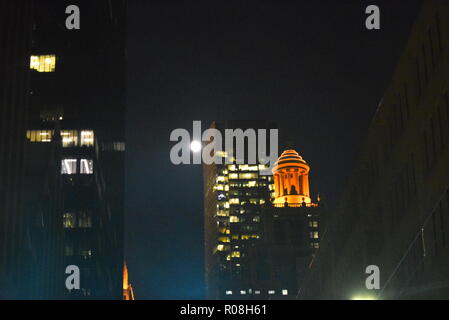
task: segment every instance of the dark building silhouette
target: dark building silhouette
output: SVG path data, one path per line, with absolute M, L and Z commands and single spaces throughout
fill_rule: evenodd
M 333 213 L 319 250 L 310 268 L 306 282 L 301 288 L 299 297 L 304 299 L 317 298 L 345 299 L 354 298 L 407 299 L 447 299 L 449 295 L 449 180 L 449 10 L 448 1 L 424 1 L 422 9 L 411 31 L 410 37 L 390 84 L 383 97 L 373 120 L 357 164 L 339 208 Z M 380 290 L 368 290 L 365 285 L 366 267 L 374 264 L 380 268 Z
M 2 234 L 8 244 L 0 250 L 2 257 L 2 279 L 7 279 L 16 290 L 4 293 L 6 298 L 39 299 L 123 299 L 123 219 L 125 127 L 125 0 L 100 1 L 77 1 L 81 16 L 81 30 L 66 29 L 66 7 L 74 3 L 67 1 L 19 1 L 14 5 L 8 5 L 1 13 L 9 27 L 6 41 L 13 41 L 14 47 L 2 42 L 2 48 L 12 48 L 8 60 L 2 60 L 2 77 L 15 79 L 2 97 L 2 134 L 2 138 L 13 139 L 2 145 L 2 163 L 2 174 L 9 175 L 11 183 L 4 184 L 2 175 L 2 188 L 8 188 L 4 193 L 9 199 L 1 217 L 7 221 L 1 225 L 10 231 Z M 81 278 L 79 290 L 67 290 L 65 269 L 69 265 L 79 266 Z M 7 264 L 3 267 L 3 261 L 11 261 L 11 267 Z
M 24 231 L 22 227 L 23 218 L 21 209 L 22 201 L 23 152 L 25 143 L 24 134 L 26 129 L 28 98 L 29 60 L 30 50 L 32 5 L 31 1 L 20 0 L 16 1 L 0 1 L 0 143 L 0 299 L 17 297 L 20 291 L 21 265 L 20 261 L 23 254 L 23 243 Z

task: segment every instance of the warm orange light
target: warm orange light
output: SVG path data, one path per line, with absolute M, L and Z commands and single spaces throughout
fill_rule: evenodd
M 287 203 L 292 206 L 296 206 L 304 204 L 308 206 L 312 206 L 310 195 L 308 175 L 310 170 L 310 167 L 295 150 L 285 150 L 274 165 L 272 172 L 274 177 L 275 195 L 274 205 L 278 205 Z
M 134 293 L 131 284 L 129 284 L 128 275 L 128 271 L 127 266 L 125 261 L 124 265 L 123 274 L 123 300 L 134 300 Z

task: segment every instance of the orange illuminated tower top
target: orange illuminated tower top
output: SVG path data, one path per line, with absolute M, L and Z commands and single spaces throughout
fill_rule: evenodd
M 123 300 L 134 300 L 134 296 L 133 289 L 131 285 L 128 280 L 128 271 L 127 266 L 125 261 L 124 265 L 123 274 Z
M 276 162 L 272 170 L 274 178 L 275 196 L 274 204 L 283 204 L 287 203 L 289 205 L 298 206 L 303 205 L 310 206 L 314 205 L 311 200 L 309 186 L 309 175 L 310 167 L 302 157 L 294 150 L 285 150 Z

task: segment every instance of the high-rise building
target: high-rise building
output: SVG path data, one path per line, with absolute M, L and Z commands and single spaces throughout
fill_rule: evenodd
M 332 217 L 315 259 L 311 265 L 306 282 L 301 289 L 300 298 L 321 298 L 344 299 L 363 297 L 390 299 L 447 299 L 449 295 L 449 271 L 447 267 L 449 260 L 449 127 L 449 5 L 448 1 L 424 1 L 422 9 L 411 31 L 410 37 L 389 86 L 380 102 L 354 172 L 339 206 Z M 378 266 L 380 288 L 371 290 L 365 286 L 367 266 Z
M 222 150 L 219 155 L 224 159 L 228 158 L 230 164 L 218 164 L 204 165 L 203 169 L 204 181 L 204 209 L 205 247 L 205 262 L 207 293 L 209 298 L 214 299 L 226 298 L 233 292 L 239 292 L 250 285 L 250 270 L 247 260 L 248 249 L 260 239 L 260 217 L 262 208 L 272 197 L 273 189 L 272 176 L 261 175 L 259 170 L 266 169 L 266 165 L 252 164 L 237 164 L 234 156 Z M 211 127 L 224 132 L 225 129 L 235 129 L 264 128 L 268 129 L 270 125 L 264 122 L 236 121 L 225 121 L 223 122 L 214 122 Z
M 21 259 L 23 255 L 24 237 L 25 233 L 22 227 L 22 213 L 23 153 L 25 140 L 23 134 L 26 129 L 28 102 L 28 90 L 29 71 L 28 66 L 30 53 L 32 2 L 27 0 L 0 1 L 0 138 L 0 299 L 16 298 L 21 290 Z
M 66 8 L 73 3 L 66 1 L 35 1 L 31 20 L 33 24 L 31 48 L 27 58 L 30 72 L 29 107 L 27 129 L 23 128 L 22 137 L 26 141 L 25 155 L 24 218 L 21 224 L 25 231 L 26 257 L 22 262 L 27 272 L 23 276 L 27 285 L 22 292 L 22 298 L 93 299 L 123 299 L 123 240 L 124 152 L 125 49 L 125 1 L 120 0 L 100 1 L 77 1 L 81 19 L 81 29 L 67 29 L 65 23 L 67 17 Z M 68 265 L 76 265 L 80 271 L 80 289 L 67 290 L 65 283 L 65 272 Z
M 281 155 L 272 170 L 273 174 L 275 195 L 273 203 L 269 203 L 263 207 L 261 218 L 261 240 L 249 250 L 248 259 L 251 270 L 251 287 L 245 289 L 247 297 L 254 299 L 295 299 L 298 293 L 298 289 L 304 279 L 308 266 L 312 259 L 315 251 L 319 248 L 321 219 L 323 215 L 323 210 L 319 200 L 312 201 L 309 186 L 309 178 L 310 166 L 295 150 L 286 150 Z M 238 291 L 234 298 L 241 298 Z

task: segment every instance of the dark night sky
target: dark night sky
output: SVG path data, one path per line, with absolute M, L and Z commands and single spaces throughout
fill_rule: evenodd
M 201 3 L 197 1 L 176 2 L 135 0 L 129 1 L 128 24 L 128 82 L 126 228 L 126 253 L 132 282 L 138 299 L 199 299 L 204 297 L 202 230 L 202 175 L 200 166 L 173 166 L 169 159 L 170 144 L 169 135 L 174 128 L 191 129 L 193 120 L 230 119 L 266 119 L 278 121 L 282 143 L 292 141 L 296 149 L 311 165 L 311 187 L 313 193 L 320 192 L 331 202 L 336 202 L 375 110 L 391 77 L 419 7 L 419 0 L 395 1 L 316 1 L 260 2 L 234 1 Z M 381 31 L 365 30 L 365 7 L 370 4 L 379 5 L 381 12 Z

